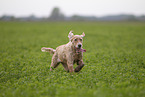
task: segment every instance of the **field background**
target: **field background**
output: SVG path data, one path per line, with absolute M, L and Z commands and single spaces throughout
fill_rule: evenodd
M 0 97 L 145 97 L 145 22 L 0 22 Z M 88 51 L 84 54 L 84 61 L 85 65 L 81 72 L 72 74 L 66 72 L 61 65 L 53 71 L 51 73 L 49 70 L 52 55 L 45 53 L 41 52 L 41 47 L 50 47 L 55 48 L 60 45 L 67 43 L 69 39 L 67 37 L 70 30 L 74 30 L 74 34 L 82 34 L 84 31 L 86 35 L 84 38 L 84 44 L 83 48 Z

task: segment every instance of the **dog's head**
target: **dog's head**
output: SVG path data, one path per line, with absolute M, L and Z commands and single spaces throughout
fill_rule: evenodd
M 84 31 L 82 34 L 83 35 L 74 35 L 71 30 L 68 35 L 70 41 L 72 42 L 73 46 L 77 49 L 81 49 L 83 45 L 82 42 L 83 44 L 83 38 L 85 35 Z

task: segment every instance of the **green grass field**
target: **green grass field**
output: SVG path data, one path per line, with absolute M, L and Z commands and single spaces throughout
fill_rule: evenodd
M 143 22 L 92 22 L 43 22 L 0 22 L 0 97 L 145 97 L 145 23 Z M 70 30 L 74 30 L 74 34 L 80 34 L 84 31 L 86 35 L 84 38 L 84 44 L 83 48 L 87 50 L 83 57 L 85 65 L 81 72 L 72 74 L 66 72 L 61 65 L 53 71 L 51 73 L 49 70 L 52 55 L 45 53 L 41 52 L 41 47 L 50 47 L 55 48 L 60 45 L 67 43 L 69 40 L 67 36 Z

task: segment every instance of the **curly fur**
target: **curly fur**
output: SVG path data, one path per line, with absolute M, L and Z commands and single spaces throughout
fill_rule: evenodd
M 63 45 L 57 47 L 56 50 L 55 50 L 51 48 L 47 48 L 45 47 L 41 48 L 42 52 L 50 52 L 48 53 L 53 54 L 53 56 L 51 62 L 50 71 L 51 71 L 59 65 L 59 63 L 62 63 L 63 66 L 66 71 L 73 72 L 79 72 L 82 68 L 84 65 L 82 57 L 83 59 L 83 52 L 87 51 L 83 49 L 82 50 L 82 46 L 83 40 L 81 39 L 85 36 L 84 32 L 82 35 L 73 35 L 72 31 L 71 30 L 68 36 L 70 41 L 67 44 Z M 73 66 L 76 62 L 78 66 L 74 69 Z

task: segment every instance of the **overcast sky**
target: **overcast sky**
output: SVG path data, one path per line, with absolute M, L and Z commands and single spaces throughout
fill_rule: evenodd
M 5 15 L 13 15 L 18 17 L 21 16 L 28 16 L 33 14 L 40 17 L 43 16 L 48 17 L 54 7 L 59 7 L 63 13 L 67 16 L 70 16 L 75 14 L 82 15 L 89 15 L 100 16 L 116 14 L 131 14 L 140 15 L 144 14 L 145 16 L 145 0 L 0 0 L 0 16 Z

